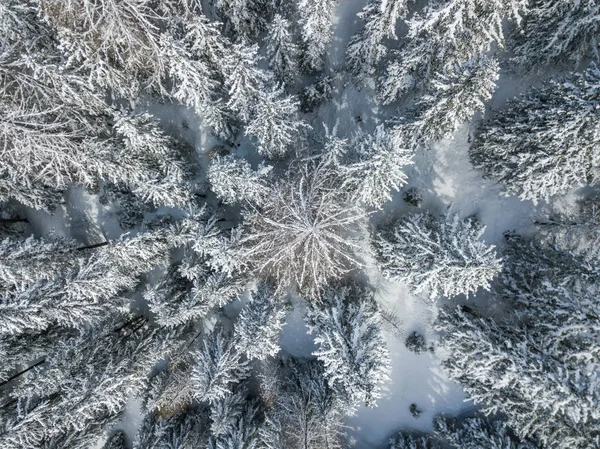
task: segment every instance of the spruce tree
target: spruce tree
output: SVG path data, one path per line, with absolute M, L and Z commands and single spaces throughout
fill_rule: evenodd
M 302 67 L 308 72 L 319 72 L 324 68 L 325 56 L 333 37 L 332 21 L 335 7 L 336 7 L 336 0 L 298 0 L 298 13 L 300 17 L 302 48 Z
M 290 28 L 290 23 L 282 14 L 276 14 L 269 26 L 270 30 L 266 39 L 267 43 L 267 57 L 270 69 L 273 71 L 278 81 L 288 87 L 293 85 L 297 76 L 298 68 L 299 49 L 297 45 L 294 41 L 294 37 Z
M 508 106 L 479 128 L 474 145 L 470 153 L 473 164 L 482 170 L 485 177 L 495 180 L 505 185 L 508 194 L 514 194 L 525 200 L 531 200 L 535 203 L 541 200 L 548 200 L 552 195 L 563 194 L 575 187 L 598 183 L 600 178 L 600 152 L 598 148 L 599 135 L 597 131 L 599 119 L 597 99 L 600 83 L 600 70 L 593 66 L 582 73 L 573 73 L 562 79 L 552 79 L 543 87 L 530 89 L 520 96 L 508 101 Z
M 507 422 L 520 437 L 534 437 L 549 448 L 573 447 L 586 448 L 600 443 L 600 426 L 598 385 L 598 310 L 596 298 L 599 286 L 598 268 L 576 254 L 532 239 L 509 234 L 507 238 L 507 253 L 500 283 L 494 293 L 506 311 L 504 316 L 492 318 L 470 308 L 446 309 L 441 312 L 438 327 L 444 334 L 444 344 L 449 352 L 449 357 L 444 363 L 451 377 L 460 382 L 471 399 L 483 406 L 483 410 L 489 414 L 500 412 L 507 417 Z
M 571 66 L 576 65 L 589 58 L 598 61 L 599 57 L 598 39 L 600 6 L 596 0 L 590 0 L 572 1 L 568 0 L 534 0 L 529 2 L 528 10 L 524 17 L 522 29 L 513 33 L 510 40 L 511 48 L 515 54 L 514 60 L 527 70 L 542 71 L 550 65 L 563 66 L 567 64 Z
M 358 16 L 364 23 L 364 28 L 351 38 L 347 51 L 347 63 L 351 72 L 357 75 L 371 75 L 375 73 L 377 65 L 386 55 L 388 50 L 383 42 L 388 39 L 397 39 L 396 30 L 397 20 L 405 18 L 408 12 L 408 4 L 410 0 L 370 0 Z
M 501 261 L 497 258 L 494 247 L 483 242 L 481 237 L 485 229 L 477 220 L 470 218 L 463 220 L 455 213 L 450 211 L 438 218 L 428 213 L 412 214 L 402 218 L 390 228 L 378 232 L 373 241 L 376 257 L 384 276 L 407 283 L 417 293 L 426 292 L 431 299 L 442 295 L 448 297 L 460 294 L 470 295 L 480 288 L 489 290 L 491 281 L 501 270 Z
M 487 53 L 494 42 L 500 47 L 504 47 L 503 20 L 508 19 L 519 23 L 527 2 L 523 0 L 434 0 L 422 11 L 416 14 L 407 22 L 409 27 L 404 46 L 395 53 L 395 57 L 388 66 L 385 75 L 381 78 L 380 97 L 384 104 L 392 103 L 414 88 L 426 88 L 434 77 L 450 73 L 457 66 L 462 66 L 470 61 Z
M 310 306 L 308 314 L 308 325 L 310 333 L 314 335 L 318 349 L 313 353 L 325 366 L 324 374 L 329 386 L 347 402 L 350 409 L 357 407 L 364 402 L 367 406 L 375 407 L 377 398 L 381 397 L 381 386 L 390 379 L 391 364 L 387 347 L 382 335 L 380 318 L 372 294 L 355 285 L 349 285 L 325 292 L 321 299 L 323 303 Z

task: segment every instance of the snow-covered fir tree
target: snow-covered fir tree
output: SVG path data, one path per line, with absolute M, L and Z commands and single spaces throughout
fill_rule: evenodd
M 232 337 L 227 335 L 222 328 L 218 327 L 203 340 L 201 349 L 196 352 L 195 357 L 196 362 L 191 379 L 195 386 L 195 395 L 198 400 L 212 403 L 221 399 L 232 392 L 232 388 L 248 376 L 248 363 L 242 360 L 242 355 L 236 346 L 236 342 Z
M 318 72 L 323 69 L 327 50 L 333 38 L 333 16 L 335 8 L 337 4 L 337 0 L 298 0 L 297 8 L 300 19 L 301 30 L 302 48 L 301 64 L 304 69 L 309 72 Z
M 598 35 L 600 25 L 598 19 L 600 12 L 600 6 L 596 0 L 590 0 L 572 1 L 568 0 L 533 0 L 529 2 L 527 13 L 524 17 L 522 29 L 512 34 L 510 41 L 510 46 L 515 55 L 515 61 L 528 70 L 543 71 L 549 64 L 563 66 L 566 62 L 571 66 L 576 65 L 591 57 L 596 61 L 599 61 Z
M 221 17 L 234 36 L 239 39 L 249 38 L 258 35 L 265 27 L 271 13 L 271 8 L 273 3 L 267 0 L 218 0 L 215 2 L 218 13 Z
M 394 129 L 388 129 L 383 125 L 379 125 L 372 134 L 367 134 L 359 137 L 357 142 L 350 153 L 350 163 L 338 167 L 342 174 L 343 184 L 342 188 L 349 191 L 353 201 L 366 207 L 380 208 L 386 203 L 392 200 L 392 191 L 398 191 L 406 184 L 407 178 L 404 172 L 405 167 L 413 163 L 413 151 L 405 147 L 404 142 L 400 139 Z
M 434 420 L 434 425 L 437 435 L 442 438 L 454 448 L 459 449 L 478 449 L 482 448 L 499 449 L 541 449 L 542 445 L 536 443 L 528 440 L 518 440 L 503 421 L 499 420 L 491 421 L 487 419 L 479 417 L 464 418 L 459 420 L 439 417 Z
M 441 296 L 451 297 L 460 294 L 468 295 L 474 293 L 480 288 L 489 290 L 491 281 L 501 270 L 501 263 L 493 247 L 480 239 L 485 229 L 475 218 L 461 219 L 458 214 L 450 210 L 438 219 L 429 213 L 411 214 L 402 218 L 387 229 L 377 232 L 373 241 L 376 258 L 384 276 L 407 283 L 417 293 L 427 293 L 431 299 Z
M 600 425 L 598 383 L 598 307 L 596 299 L 599 287 L 597 267 L 576 254 L 530 239 L 510 234 L 507 238 L 505 266 L 496 294 L 497 300 L 504 304 L 505 314 L 497 318 L 491 318 L 469 308 L 445 309 L 440 314 L 438 327 L 444 334 L 444 343 L 450 354 L 444 363 L 451 377 L 460 382 L 470 398 L 481 405 L 486 413 L 500 412 L 507 418 L 507 422 L 520 437 L 534 437 L 549 448 L 586 448 L 600 444 Z
M 313 353 L 325 366 L 324 375 L 330 387 L 348 403 L 350 408 L 359 406 L 364 402 L 367 406 L 374 407 L 377 399 L 381 396 L 381 388 L 390 377 L 391 364 L 387 347 L 382 335 L 380 316 L 373 298 L 373 294 L 356 285 L 347 285 L 324 293 L 320 303 L 312 304 L 308 312 L 308 322 L 309 332 L 314 335 L 318 349 Z
M 256 65 L 258 59 L 258 45 L 249 46 L 243 43 L 235 43 L 232 48 L 224 57 L 222 64 L 225 85 L 228 90 L 229 100 L 228 98 L 227 106 L 230 110 L 234 111 L 242 121 L 247 122 L 254 117 L 254 109 L 262 94 L 265 89 L 265 83 L 270 80 L 271 74 L 260 69 Z
M 284 289 L 291 285 L 297 286 L 303 295 L 314 296 L 331 281 L 340 278 L 361 264 L 358 254 L 360 247 L 358 242 L 361 237 L 365 214 L 362 209 L 346 202 L 339 192 L 339 183 L 331 169 L 323 165 L 305 164 L 293 168 L 288 181 L 279 183 L 273 187 L 271 196 L 262 208 L 247 212 L 245 216 L 247 234 L 241 240 L 244 256 L 255 273 L 274 280 L 279 289 Z
M 283 15 L 278 13 L 274 17 L 272 21 L 269 25 L 269 33 L 266 38 L 267 46 L 266 51 L 270 69 L 273 71 L 278 81 L 286 86 L 292 86 L 297 78 L 299 59 L 299 47 L 294 41 L 290 23 Z
M 11 265 L 5 266 L 0 275 L 7 281 L 0 280 L 0 284 L 17 281 L 15 288 L 4 290 L 2 294 L 0 321 L 2 332 L 17 334 L 33 330 L 40 331 L 54 324 L 77 327 L 98 322 L 112 311 L 116 312 L 125 310 L 128 302 L 126 294 L 136 288 L 140 276 L 167 260 L 169 249 L 173 246 L 172 229 L 159 228 L 128 239 L 123 238 L 108 245 L 83 251 L 67 246 L 56 251 L 56 261 L 46 264 L 43 257 L 31 261 L 32 265 L 22 266 L 31 258 L 25 257 L 31 248 L 26 248 L 21 258 L 11 257 Z M 46 274 L 38 268 L 36 276 L 24 275 L 24 269 L 35 268 L 34 262 L 42 262 L 47 269 Z M 46 250 L 55 243 L 42 240 L 37 246 Z M 31 244 L 32 240 L 27 238 L 25 245 Z
M 441 449 L 441 445 L 439 441 L 433 437 L 429 436 L 421 436 L 405 433 L 400 433 L 389 440 L 389 449 Z
M 407 21 L 408 31 L 404 46 L 394 54 L 394 58 L 387 68 L 386 73 L 381 79 L 380 94 L 381 101 L 386 104 L 392 103 L 414 88 L 427 87 L 431 79 L 441 74 L 448 74 L 457 66 L 462 66 L 472 60 L 487 53 L 495 42 L 500 48 L 504 45 L 503 22 L 507 19 L 519 23 L 527 4 L 527 0 L 436 0 L 429 3 L 425 9 L 417 13 Z
M 236 158 L 233 156 L 230 155 L 222 157 L 218 156 L 213 159 L 210 164 L 207 176 L 213 192 L 217 195 L 218 198 L 226 204 L 232 204 L 241 203 L 260 204 L 265 200 L 269 193 L 269 187 L 267 183 L 267 179 L 272 168 L 273 167 L 260 164 L 255 171 L 246 160 Z
M 206 408 L 201 406 L 197 407 L 192 406 L 184 408 L 175 414 L 163 416 L 156 412 L 152 412 L 145 417 L 141 425 L 133 445 L 133 449 L 160 449 L 167 448 L 180 449 L 198 447 L 207 447 L 209 436 L 208 430 L 209 424 L 208 412 Z
M 281 330 L 285 323 L 287 308 L 282 300 L 273 294 L 273 290 L 264 284 L 260 284 L 255 291 L 251 293 L 249 302 L 243 307 L 234 325 L 234 335 L 238 349 L 246 354 L 247 358 L 262 360 L 276 355 L 280 351 L 279 340 Z
M 396 24 L 399 19 L 404 19 L 408 12 L 408 4 L 410 0 L 370 0 L 358 16 L 364 23 L 364 28 L 351 38 L 347 51 L 347 62 L 350 72 L 359 75 L 366 74 L 370 75 L 374 73 L 377 65 L 386 55 L 388 50 L 384 43 L 387 39 L 397 39 L 396 30 Z
M 149 326 L 143 317 L 124 316 L 120 319 L 109 319 L 103 326 L 83 331 L 78 335 L 62 342 L 47 355 L 45 364 L 34 369 L 31 376 L 22 377 L 10 395 L 17 400 L 8 406 L 0 427 L 0 446 L 4 448 L 41 447 L 69 447 L 81 449 L 88 447 L 118 420 L 129 399 L 141 392 L 147 381 L 147 377 L 154 364 L 168 353 L 169 339 L 167 335 L 161 336 Z
M 308 128 L 307 124 L 298 117 L 299 102 L 293 96 L 283 96 L 283 90 L 277 89 L 267 92 L 261 92 L 256 101 L 256 106 L 253 112 L 253 116 L 248 122 L 245 133 L 258 139 L 258 151 L 265 156 L 272 159 L 285 157 L 298 142 L 304 129 Z
M 581 256 L 590 261 L 600 260 L 600 194 L 596 193 L 578 201 L 573 209 L 553 214 L 549 217 L 536 220 L 535 223 L 540 236 L 552 244 Z
M 259 441 L 260 417 L 258 408 L 254 402 L 246 398 L 240 408 L 230 415 L 226 416 L 228 423 L 220 428 L 217 436 L 214 432 L 214 428 L 211 424 L 211 428 L 213 434 L 209 442 L 209 448 L 219 449 L 240 448 L 246 447 L 251 448 L 259 448 Z M 212 424 L 214 424 L 215 414 L 210 414 L 213 420 Z M 213 411 L 216 404 L 213 404 Z
M 68 68 L 72 68 L 82 73 L 99 86 L 113 90 L 129 97 L 133 96 L 140 87 L 139 80 L 142 76 L 146 77 L 145 84 L 160 84 L 165 68 L 160 46 L 161 28 L 165 26 L 167 18 L 163 11 L 146 1 L 126 2 L 112 2 L 97 4 L 91 0 L 44 0 L 39 2 L 42 14 L 57 30 L 61 49 L 67 57 L 65 63 Z M 175 1 L 166 0 L 171 5 L 176 5 Z
M 600 118 L 597 99 L 600 87 L 600 71 L 595 65 L 581 73 L 573 73 L 562 79 L 552 79 L 542 88 L 531 88 L 519 97 L 509 100 L 507 107 L 499 112 L 489 121 L 482 124 L 478 131 L 474 145 L 471 150 L 471 160 L 475 166 L 481 169 L 486 177 L 505 184 L 507 193 L 518 195 L 522 199 L 535 201 L 548 200 L 552 195 L 563 194 L 575 187 L 598 183 L 600 179 L 600 159 L 598 126 Z
M 491 99 L 496 87 L 499 69 L 497 61 L 482 57 L 463 66 L 448 74 L 440 74 L 434 77 L 428 90 L 417 101 L 413 111 L 407 119 L 403 120 L 397 131 L 402 140 L 416 146 L 427 145 L 450 137 L 460 126 L 471 122 L 475 114 L 484 112 L 487 102 Z

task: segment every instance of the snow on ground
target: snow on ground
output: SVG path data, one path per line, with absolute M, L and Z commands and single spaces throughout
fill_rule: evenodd
M 355 416 L 348 420 L 350 448 L 367 449 L 379 447 L 384 444 L 393 433 L 401 429 L 428 432 L 433 431 L 433 417 L 441 412 L 455 415 L 469 407 L 471 403 L 465 403 L 461 386 L 447 379 L 442 371 L 438 355 L 429 352 L 417 354 L 411 352 L 404 346 L 404 339 L 414 330 L 424 335 L 429 346 L 434 342 L 430 329 L 432 314 L 430 304 L 419 298 L 412 296 L 403 285 L 396 283 L 383 283 L 378 289 L 376 296 L 379 301 L 393 307 L 401 315 L 403 335 L 399 338 L 386 332 L 386 338 L 392 362 L 392 379 L 383 398 L 379 400 L 376 408 L 361 407 Z M 408 408 L 414 403 L 422 412 L 419 418 L 414 418 Z

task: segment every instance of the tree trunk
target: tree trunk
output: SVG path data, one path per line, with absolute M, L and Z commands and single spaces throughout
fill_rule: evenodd
M 76 250 L 80 251 L 88 249 L 92 249 L 101 247 L 109 245 L 110 243 L 109 241 L 105 241 L 105 242 L 98 243 L 86 246 L 76 248 Z
M 24 374 L 38 366 L 46 362 L 46 361 L 47 360 L 43 359 L 21 371 L 8 378 L 8 379 L 2 382 L 0 382 L 0 387 L 4 386 L 5 385 Z

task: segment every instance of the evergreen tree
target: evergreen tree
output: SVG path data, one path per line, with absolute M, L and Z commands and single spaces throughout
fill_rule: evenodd
M 489 290 L 491 281 L 501 269 L 501 262 L 497 257 L 493 247 L 480 240 L 485 228 L 473 218 L 461 220 L 457 213 L 449 212 L 438 219 L 428 213 L 412 214 L 402 218 L 389 229 L 377 233 L 374 240 L 376 257 L 384 276 L 397 279 L 410 285 L 417 293 L 428 292 L 430 298 L 441 296 L 451 297 L 460 294 L 468 295 L 476 292 L 479 287 Z
M 438 435 L 450 444 L 453 448 L 460 449 L 478 449 L 482 448 L 499 449 L 541 449 L 542 446 L 531 441 L 525 440 L 521 441 L 515 437 L 502 420 L 491 421 L 479 417 L 475 417 L 463 419 L 459 422 L 438 416 L 434 423 Z
M 360 137 L 350 157 L 351 162 L 340 167 L 343 179 L 343 188 L 349 190 L 353 201 L 368 207 L 380 208 L 387 202 L 392 200 L 392 191 L 399 191 L 406 182 L 407 178 L 403 171 L 406 166 L 413 163 L 413 152 L 403 146 L 403 142 L 397 138 L 395 130 L 385 129 L 384 125 L 379 125 L 373 134 L 368 134 Z
M 4 448 L 41 447 L 66 447 L 81 448 L 90 447 L 90 436 L 94 439 L 117 421 L 128 400 L 142 391 L 152 366 L 168 352 L 168 338 L 161 337 L 147 325 L 145 319 L 127 317 L 122 320 L 108 320 L 102 326 L 84 331 L 79 335 L 64 341 L 48 354 L 45 365 L 34 369 L 32 375 L 21 379 L 21 383 L 12 390 L 10 395 L 18 400 L 5 411 L 3 422 L 0 427 L 0 446 Z
M 364 23 L 364 29 L 351 38 L 347 51 L 347 63 L 351 72 L 357 75 L 366 74 L 371 75 L 375 73 L 376 66 L 386 56 L 387 50 L 383 42 L 388 39 L 397 39 L 396 32 L 396 24 L 399 19 L 404 19 L 408 11 L 407 5 L 410 0 L 370 0 L 358 16 Z
M 270 158 L 282 158 L 287 155 L 290 149 L 297 145 L 303 129 L 308 127 L 298 116 L 299 102 L 293 97 L 282 97 L 282 90 L 278 89 L 266 93 L 262 91 L 258 98 L 252 119 L 248 123 L 245 133 L 257 138 L 259 143 L 258 149 L 260 153 Z
M 266 198 L 269 192 L 269 188 L 266 181 L 272 168 L 273 167 L 262 164 L 258 166 L 256 171 L 252 169 L 250 164 L 244 159 L 238 159 L 230 155 L 223 157 L 217 156 L 211 163 L 208 172 L 208 179 L 213 191 L 221 201 L 227 204 L 243 203 L 247 202 L 251 204 L 261 204 Z
M 440 74 L 433 79 L 430 87 L 424 95 L 417 101 L 408 123 L 402 124 L 399 129 L 403 139 L 414 145 L 426 145 L 450 137 L 462 125 L 469 123 L 477 112 L 482 113 L 496 88 L 499 69 L 497 62 L 484 57 L 474 61 L 470 62 L 448 75 Z
M 520 437 L 535 437 L 548 448 L 586 448 L 600 444 L 600 425 L 598 383 L 598 307 L 596 299 L 599 287 L 597 266 L 574 254 L 536 241 L 508 234 L 505 267 L 495 296 L 505 305 L 506 315 L 500 318 L 488 318 L 468 308 L 443 310 L 439 318 L 438 329 L 444 332 L 444 343 L 449 351 L 449 357 L 444 363 L 451 377 L 460 382 L 472 400 L 482 405 L 485 412 L 490 414 L 500 412 L 507 417 L 507 422 Z
M 80 72 L 100 87 L 110 89 L 130 98 L 134 97 L 140 88 L 139 81 L 143 75 L 146 84 L 159 85 L 165 69 L 160 46 L 161 29 L 167 24 L 166 8 L 160 9 L 146 1 L 126 2 L 109 2 L 98 5 L 92 0 L 41 0 L 40 7 L 45 19 L 57 29 L 61 49 L 66 55 L 66 67 Z M 174 1 L 166 0 L 171 5 L 176 5 Z
M 599 135 L 597 131 L 599 117 L 597 101 L 600 78 L 600 70 L 593 66 L 582 73 L 573 73 L 564 79 L 551 80 L 543 88 L 531 88 L 519 97 L 509 101 L 507 108 L 497 113 L 492 120 L 483 124 L 478 131 L 475 143 L 471 151 L 471 159 L 474 165 L 484 171 L 484 176 L 505 184 L 508 194 L 518 194 L 521 199 L 536 201 L 547 199 L 556 194 L 566 193 L 571 188 L 588 184 L 596 184 L 600 178 L 600 153 L 598 149 Z
M 410 434 L 404 433 L 400 433 L 391 439 L 389 449 L 441 449 L 441 445 L 435 438 L 426 436 L 418 436 Z
M 138 283 L 140 276 L 166 260 L 168 252 L 172 245 L 168 230 L 159 228 L 128 239 L 120 239 L 113 244 L 90 250 L 91 254 L 86 257 L 79 256 L 80 252 L 67 246 L 56 254 L 54 273 L 37 271 L 37 277 L 23 277 L 23 268 L 30 269 L 36 266 L 23 267 L 22 263 L 30 258 L 11 258 L 16 264 L 4 267 L 2 277 L 16 284 L 15 289 L 3 291 L 0 306 L 0 326 L 3 332 L 16 334 L 31 331 L 41 331 L 54 324 L 78 328 L 84 325 L 98 322 L 110 313 L 126 310 L 128 301 L 124 295 L 134 290 Z M 45 264 L 44 256 L 36 260 Z M 46 244 L 42 239 L 40 246 Z M 29 238 L 25 243 L 32 243 Z
M 270 30 L 266 39 L 267 43 L 267 57 L 270 69 L 273 71 L 278 81 L 286 86 L 292 86 L 297 76 L 298 66 L 299 49 L 294 41 L 294 37 L 290 29 L 290 24 L 288 20 L 280 14 L 276 14 L 269 26 Z
M 139 430 L 133 445 L 133 449 L 183 449 L 201 447 L 207 447 L 208 440 L 209 436 L 207 430 L 209 425 L 207 409 L 201 407 L 191 407 L 179 411 L 176 415 L 162 416 L 157 413 L 151 413 L 145 417 Z
M 234 327 L 234 336 L 237 341 L 236 345 L 250 360 L 254 359 L 263 360 L 269 357 L 274 357 L 279 351 L 279 335 L 284 324 L 287 310 L 283 302 L 276 297 L 268 286 L 262 284 L 257 287 L 256 292 L 252 292 L 250 300 L 243 308 L 238 317 Z
M 518 23 L 526 6 L 527 0 L 434 0 L 421 12 L 416 14 L 407 22 L 409 27 L 405 45 L 395 54 L 396 58 L 388 65 L 386 73 L 381 79 L 380 98 L 384 104 L 392 103 L 413 88 L 427 87 L 433 77 L 451 72 L 456 66 L 462 66 L 470 61 L 487 53 L 494 42 L 500 47 L 504 46 L 503 23 L 504 19 L 513 19 Z
M 238 448 L 259 449 L 259 409 L 253 401 L 246 400 L 236 412 L 232 415 L 227 416 L 227 425 L 221 428 L 218 435 L 213 434 L 208 447 L 211 449 L 229 449 Z M 214 413 L 211 417 L 215 417 Z M 216 404 L 212 406 L 214 408 Z
M 265 27 L 270 13 L 270 2 L 267 0 L 217 0 L 216 4 L 217 9 L 227 26 L 231 28 L 232 34 L 238 38 L 245 38 L 257 36 Z
M 390 379 L 391 364 L 387 347 L 382 335 L 380 319 L 372 294 L 355 285 L 349 285 L 324 293 L 321 304 L 311 306 L 308 315 L 309 332 L 314 335 L 318 349 L 313 353 L 325 366 L 324 375 L 330 387 L 348 403 L 349 408 L 357 407 L 364 401 L 367 406 L 374 407 L 376 399 L 381 397 L 381 386 Z
M 309 72 L 317 72 L 323 69 L 325 55 L 333 37 L 332 21 L 334 12 L 336 5 L 336 0 L 298 0 L 298 11 L 300 18 L 302 46 L 302 65 L 305 70 Z
M 191 379 L 196 386 L 195 396 L 198 400 L 213 403 L 232 393 L 233 386 L 243 380 L 248 374 L 248 363 L 241 360 L 241 354 L 238 350 L 233 339 L 227 336 L 221 328 L 217 328 L 203 341 L 202 348 L 195 355 L 196 364 Z
M 580 256 L 589 261 L 600 260 L 600 194 L 595 193 L 577 202 L 574 210 L 555 214 L 546 219 L 535 221 L 540 236 L 545 240 L 558 247 Z
M 572 66 L 580 63 L 590 57 L 597 61 L 599 60 L 598 43 L 600 5 L 594 0 L 571 1 L 567 0 L 534 0 L 529 2 L 528 11 L 524 18 L 522 31 L 513 33 L 511 37 L 511 49 L 515 54 L 515 60 L 522 66 L 529 70 L 540 70 L 549 65 L 564 65 L 566 61 Z
M 258 45 L 248 46 L 243 43 L 237 43 L 232 45 L 232 49 L 224 57 L 222 64 L 225 85 L 228 90 L 229 99 L 227 103 L 227 107 L 236 113 L 239 118 L 244 122 L 249 122 L 254 116 L 254 111 L 262 93 L 265 89 L 265 83 L 270 80 L 271 74 L 260 69 L 256 65 L 258 58 Z

